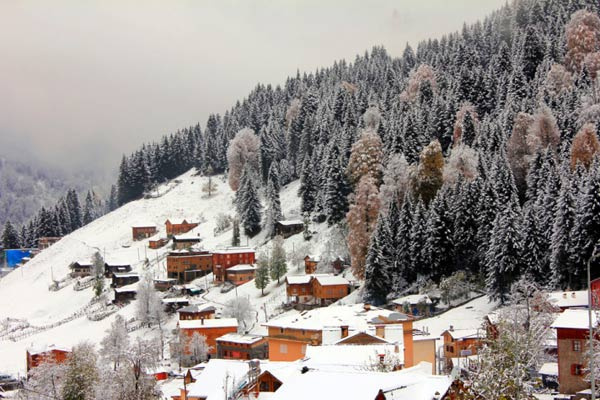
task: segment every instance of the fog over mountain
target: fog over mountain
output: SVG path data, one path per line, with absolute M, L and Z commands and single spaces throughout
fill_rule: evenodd
M 384 45 L 391 55 L 400 56 L 407 41 L 416 46 L 418 41 L 461 29 L 463 22 L 473 22 L 504 4 L 505 0 L 413 1 L 269 1 L 179 1 L 175 2 L 145 1 L 142 8 L 138 1 L 92 2 L 62 0 L 53 2 L 31 1 L 7 1 L 0 3 L 0 50 L 3 60 L 0 65 L 0 153 L 25 160 L 34 160 L 65 168 L 84 168 L 114 172 L 122 153 L 135 149 L 140 143 L 206 119 L 209 112 L 223 112 L 248 93 L 258 82 L 279 84 L 296 71 L 312 71 L 343 58 L 349 60 L 375 45 Z

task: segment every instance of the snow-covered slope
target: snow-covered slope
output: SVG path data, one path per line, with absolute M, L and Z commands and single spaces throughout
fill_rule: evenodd
M 213 235 L 218 213 L 234 215 L 233 199 L 234 195 L 223 177 L 212 178 L 217 185 L 217 192 L 208 199 L 202 189 L 208 178 L 195 175 L 193 170 L 158 188 L 156 197 L 134 201 L 98 219 L 65 237 L 57 243 L 42 252 L 23 267 L 0 280 L 0 372 L 25 373 L 25 349 L 32 344 L 59 344 L 69 346 L 86 339 L 98 344 L 115 315 L 97 322 L 89 321 L 81 311 L 88 307 L 93 297 L 92 289 L 73 291 L 73 281 L 58 291 L 49 291 L 52 281 L 66 278 L 69 272 L 69 264 L 74 261 L 88 261 L 95 251 L 100 251 L 107 261 L 116 260 L 130 262 L 134 270 L 141 273 L 147 268 L 157 277 L 166 277 L 166 265 L 165 256 L 169 246 L 156 250 L 148 249 L 148 240 L 131 241 L 131 226 L 143 222 L 154 222 L 160 231 L 154 238 L 165 236 L 165 219 L 184 218 L 195 221 L 202 221 L 198 229 L 204 248 L 208 250 L 229 245 L 231 241 L 231 229 L 219 235 Z M 270 316 L 285 299 L 285 286 L 271 282 L 263 297 L 252 281 L 238 288 L 238 295 L 250 297 L 257 312 L 256 329 L 265 318 L 264 304 Z M 3 335 L 7 318 L 24 320 L 36 327 L 45 327 L 41 332 L 11 341 Z M 282 189 L 281 198 L 282 208 L 286 218 L 299 218 L 299 201 L 297 196 L 298 182 L 293 182 Z M 309 245 L 310 252 L 320 254 L 324 248 L 329 229 L 324 225 L 314 225 L 316 233 Z M 219 306 L 235 295 L 235 291 L 222 294 L 216 287 L 203 297 Z M 254 246 L 259 250 L 269 251 L 270 245 L 262 233 L 248 240 L 242 236 L 242 243 Z M 286 239 L 285 246 L 288 252 L 306 245 L 301 234 Z M 129 318 L 135 313 L 135 302 L 119 310 L 119 314 Z M 290 264 L 289 274 L 304 273 Z M 60 325 L 51 328 L 47 326 L 63 321 Z M 148 266 L 143 265 L 146 258 L 151 262 Z

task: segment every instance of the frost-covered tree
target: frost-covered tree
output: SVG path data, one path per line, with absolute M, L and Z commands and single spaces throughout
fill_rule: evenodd
M 129 346 L 129 340 L 127 328 L 125 320 L 121 315 L 117 314 L 109 329 L 106 331 L 106 335 L 101 342 L 100 357 L 112 364 L 114 372 L 118 368 L 125 359 Z
M 529 114 L 520 111 L 515 117 L 511 135 L 508 140 L 506 152 L 508 161 L 514 177 L 515 182 L 520 198 L 524 198 L 526 189 L 526 178 L 528 173 L 531 156 L 532 153 L 528 144 L 528 133 L 534 122 L 534 117 Z
M 411 71 L 408 82 L 407 88 L 400 94 L 400 99 L 404 101 L 413 101 L 417 99 L 423 86 L 429 86 L 434 94 L 437 90 L 437 84 L 434 70 L 430 65 L 422 64 L 419 67 Z
M 227 152 L 227 160 L 229 171 L 228 177 L 230 186 L 233 191 L 237 191 L 241 183 L 240 181 L 243 171 L 247 170 L 258 174 L 259 160 L 260 140 L 250 128 L 244 128 L 237 133 L 230 143 Z
M 15 249 L 20 247 L 20 241 L 18 233 L 10 221 L 6 221 L 2 235 L 2 245 L 4 249 Z
M 597 14 L 586 10 L 579 10 L 574 13 L 566 26 L 567 53 L 565 57 L 565 62 L 567 67 L 572 72 L 579 73 L 586 55 L 600 49 L 600 19 Z
M 283 215 L 281 209 L 281 205 L 279 191 L 279 178 L 274 164 L 272 164 L 269 173 L 266 191 L 266 207 L 264 223 L 264 228 L 268 237 L 273 237 L 275 233 L 275 223 L 283 219 Z
M 61 394 L 61 398 L 65 400 L 83 400 L 94 399 L 94 387 L 98 380 L 97 354 L 92 344 L 84 342 L 76 345 L 68 356 L 65 365 Z
M 370 239 L 376 224 L 380 206 L 379 196 L 375 182 L 371 176 L 368 175 L 361 178 L 358 184 L 356 191 L 351 198 L 351 203 L 347 218 L 349 230 L 348 233 L 348 243 L 350 250 L 352 273 L 359 279 L 364 279 L 365 269 L 365 261 Z
M 65 363 L 59 363 L 53 355 L 44 359 L 42 363 L 28 372 L 28 379 L 25 383 L 23 389 L 19 394 L 23 399 L 30 400 L 36 400 L 40 399 L 40 393 L 55 399 L 60 399 L 62 394 L 62 390 L 64 382 L 64 378 L 66 367 Z
M 574 137 L 571 147 L 571 166 L 574 170 L 578 163 L 580 163 L 587 169 L 589 169 L 595 156 L 600 152 L 600 142 L 598 138 L 595 126 L 589 123 L 583 126 Z
M 556 119 L 548 106 L 544 105 L 539 108 L 533 116 L 532 122 L 527 131 L 527 144 L 531 153 L 549 148 L 555 152 L 560 142 L 560 134 Z
M 438 140 L 434 140 L 421 151 L 419 162 L 416 173 L 414 186 L 416 195 L 422 199 L 427 205 L 434 198 L 437 192 L 441 187 L 443 183 L 443 175 L 444 161 L 441 146 Z
M 267 286 L 270 280 L 269 267 L 269 261 L 267 257 L 264 253 L 260 253 L 257 258 L 257 267 L 255 275 L 255 286 L 261 290 L 261 295 L 265 296 L 264 295 L 264 290 Z
M 443 169 L 443 181 L 452 185 L 456 183 L 460 176 L 463 179 L 467 181 L 472 181 L 478 176 L 478 169 L 479 157 L 477 152 L 468 146 L 462 144 L 452 148 L 450 155 Z
M 188 342 L 187 349 L 193 366 L 194 365 L 206 361 L 211 350 L 211 346 L 208 345 L 206 336 L 202 335 L 195 331 Z
M 363 299 L 365 302 L 377 305 L 385 304 L 387 296 L 390 292 L 392 288 L 391 268 L 396 257 L 395 236 L 392 231 L 392 225 L 396 222 L 391 220 L 389 214 L 380 212 L 375 228 L 370 241 L 365 263 L 365 281 Z M 395 218 L 398 218 L 397 205 L 395 198 L 391 203 L 391 206 L 397 210 L 393 212 Z
M 409 192 L 410 176 L 410 167 L 404 155 L 400 154 L 395 154 L 390 157 L 384 172 L 382 184 L 380 187 L 380 197 L 381 209 L 387 212 L 389 207 L 389 203 L 394 196 L 401 202 L 405 198 L 405 194 Z
M 380 180 L 382 167 L 381 164 L 383 159 L 382 144 L 380 137 L 374 130 L 365 130 L 360 137 L 352 146 L 350 158 L 348 162 L 347 173 L 350 180 L 356 186 L 363 176 L 370 176 L 377 184 Z
M 104 281 L 105 263 L 99 251 L 96 251 L 92 257 L 92 269 L 91 273 L 95 281 L 94 284 L 94 291 L 97 298 L 101 294 L 104 288 Z
M 273 247 L 272 249 L 270 263 L 270 276 L 272 280 L 277 280 L 278 285 L 280 282 L 280 278 L 284 276 L 287 271 L 287 258 L 285 250 L 283 246 L 284 240 L 282 236 L 276 236 L 272 242 Z
M 161 311 L 164 312 L 163 305 L 158 293 L 155 288 L 152 276 L 150 273 L 146 273 L 142 277 L 137 286 L 136 305 L 136 317 L 141 323 L 149 327 L 159 322 L 159 319 L 162 319 Z
M 256 313 L 249 299 L 245 297 L 237 297 L 226 302 L 223 311 L 223 316 L 229 318 L 236 318 L 238 325 L 238 332 L 244 333 L 250 330 L 256 320 Z

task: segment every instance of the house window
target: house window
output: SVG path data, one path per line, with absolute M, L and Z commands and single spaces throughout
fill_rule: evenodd
M 571 367 L 571 371 L 572 375 L 579 376 L 581 376 L 583 373 L 583 365 L 579 364 L 572 364 Z
M 446 347 L 446 351 L 450 353 L 453 353 L 454 351 L 454 347 L 451 345 L 447 345 Z
M 580 352 L 581 350 L 581 341 L 577 340 L 575 340 L 572 342 L 573 346 L 573 351 L 576 352 Z
M 280 344 L 280 353 L 283 354 L 287 354 L 288 351 L 287 344 Z
M 280 333 L 283 334 L 284 332 L 284 328 L 280 328 Z

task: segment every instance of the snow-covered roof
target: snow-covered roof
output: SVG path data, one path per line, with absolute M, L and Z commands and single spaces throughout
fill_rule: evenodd
M 450 329 L 444 332 L 447 333 L 455 340 L 458 340 L 482 338 L 485 334 L 485 331 L 482 329 Z
M 170 298 L 162 299 L 162 303 L 165 304 L 170 304 L 185 303 L 189 303 L 189 299 L 188 299 L 184 297 L 177 297 L 175 298 Z
M 307 284 L 311 281 L 312 275 L 298 275 L 296 276 L 287 276 L 285 281 L 289 284 Z
M 215 311 L 216 309 L 215 307 L 207 303 L 202 303 L 204 304 L 191 304 L 178 310 L 179 313 L 194 313 L 211 311 Z
M 116 278 L 124 278 L 135 277 L 139 277 L 139 274 L 136 272 L 114 272 L 113 275 Z
M 250 264 L 238 264 L 238 265 L 228 268 L 227 271 L 251 271 L 256 269 L 256 267 L 254 265 Z
M 139 282 L 137 282 L 117 288 L 113 288 L 116 293 L 135 292 L 137 293 L 137 289 Z
M 172 224 L 175 225 L 180 225 L 184 223 L 184 222 L 188 224 L 199 224 L 195 222 L 192 222 L 192 220 L 185 218 L 180 218 L 172 219 L 170 218 L 166 220 L 165 223 L 168 221 Z
M 404 305 L 405 303 L 412 304 L 417 304 L 421 302 L 423 302 L 426 304 L 432 304 L 432 301 L 427 294 L 416 294 L 414 295 L 409 295 L 393 300 L 392 303 L 398 305 Z
M 132 226 L 132 228 L 156 228 L 156 223 L 148 221 L 139 221 L 141 222 L 134 223 Z
M 195 397 L 202 398 L 206 400 L 221 400 L 225 398 L 225 390 L 224 385 L 227 378 L 228 392 L 231 390 L 231 386 L 237 383 L 241 383 L 242 379 L 249 370 L 248 363 L 235 360 L 211 359 L 206 365 L 201 374 L 196 378 L 196 382 L 187 385 L 188 397 Z
M 588 310 L 580 309 L 567 309 L 556 318 L 552 325 L 552 328 L 559 328 L 580 329 L 589 330 L 589 319 Z M 592 312 L 592 326 L 597 326 L 598 324 L 596 313 Z
M 276 222 L 279 223 L 279 224 L 287 226 L 294 225 L 302 225 L 305 223 L 301 220 L 281 220 Z
M 319 283 L 322 286 L 343 285 L 349 285 L 349 281 L 344 278 L 340 276 L 328 275 L 318 275 L 314 277 Z
M 543 375 L 558 376 L 558 363 L 556 362 L 548 362 L 543 364 L 539 371 L 538 371 L 540 375 Z
M 244 344 L 251 344 L 255 343 L 264 339 L 264 336 L 254 335 L 244 335 L 236 333 L 228 333 L 224 335 L 217 338 L 216 341 L 220 341 L 237 343 Z
M 92 262 L 88 260 L 84 261 L 78 260 L 80 261 L 75 261 L 70 265 L 72 266 L 76 264 L 77 264 L 81 267 L 87 267 L 91 268 L 92 266 Z
M 249 247 L 227 247 L 229 248 L 220 249 L 216 249 L 211 252 L 214 254 L 227 254 L 248 253 L 254 253 L 256 249 Z
M 182 320 L 178 321 L 180 329 L 189 329 L 208 328 L 231 327 L 237 327 L 239 322 L 234 318 L 223 318 L 221 319 L 214 319 L 192 320 Z
M 578 307 L 588 307 L 588 291 L 571 291 L 569 292 L 556 292 L 548 293 L 548 300 L 551 304 L 561 308 Z
M 399 352 L 395 352 L 396 346 L 393 344 L 384 344 L 354 345 L 349 344 L 345 345 L 334 345 L 312 346 L 307 346 L 304 361 L 308 366 L 321 365 L 337 365 L 363 367 L 378 359 L 378 355 L 389 353 L 397 357 L 400 364 L 404 364 L 404 354 L 402 346 L 398 346 Z
M 71 347 L 61 345 L 41 343 L 36 343 L 38 344 L 33 344 L 26 349 L 30 355 L 41 354 L 49 352 L 54 350 L 58 351 L 71 352 Z
M 367 312 L 362 304 L 351 304 L 349 305 L 334 305 L 327 307 L 314 309 L 297 314 L 287 315 L 271 320 L 263 325 L 270 327 L 278 327 L 298 329 L 319 330 L 326 328 L 338 328 L 342 326 L 348 326 L 354 330 L 366 330 L 374 323 L 379 323 L 378 317 L 389 318 L 395 321 L 404 321 L 409 319 L 408 316 L 393 311 L 372 307 Z M 340 340 L 339 336 L 336 340 Z
M 447 391 L 452 381 L 450 376 L 431 376 L 431 363 L 422 362 L 417 366 L 394 372 L 352 371 L 347 370 L 337 371 L 314 369 L 310 369 L 305 373 L 292 375 L 274 394 L 271 398 L 275 400 L 304 400 L 308 398 L 332 398 L 348 400 L 354 400 L 375 399 L 380 389 L 384 391 L 387 399 L 431 400 L 437 392 L 443 396 Z
M 349 335 L 338 340 L 330 344 L 333 344 L 331 345 L 343 344 L 342 342 L 346 341 L 354 337 L 355 336 L 362 334 L 370 336 L 375 339 L 379 340 L 385 343 L 392 343 L 383 338 L 379 337 L 374 334 L 375 330 L 371 330 L 370 332 L 368 331 L 355 331 L 350 334 Z
M 320 262 L 320 256 L 316 255 L 308 255 L 304 258 L 308 257 L 309 261 L 314 262 L 318 262 L 316 263 Z
M 184 241 L 189 240 L 201 240 L 200 235 L 200 231 L 199 227 L 196 227 L 189 231 L 188 232 L 177 235 L 174 236 L 174 240 Z

